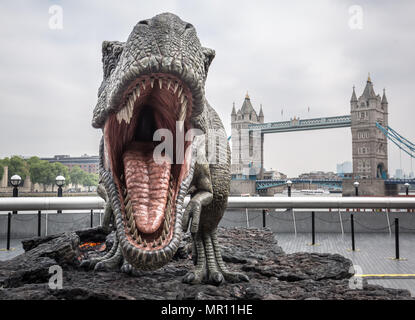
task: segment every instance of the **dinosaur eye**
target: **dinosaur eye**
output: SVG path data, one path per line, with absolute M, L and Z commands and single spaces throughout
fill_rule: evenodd
M 188 29 L 193 28 L 193 25 L 189 23 L 187 23 L 185 27 L 185 29 Z
M 148 23 L 149 25 L 148 20 L 142 20 L 138 22 L 140 23 L 138 24 L 148 25 Z

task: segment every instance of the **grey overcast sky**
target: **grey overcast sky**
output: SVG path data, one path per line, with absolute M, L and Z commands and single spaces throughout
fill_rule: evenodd
M 239 109 L 248 90 L 253 106 L 258 110 L 262 102 L 266 122 L 282 120 L 281 109 L 285 120 L 295 116 L 303 118 L 349 114 L 352 88 L 355 84 L 358 97 L 362 93 L 369 71 L 376 91 L 379 95 L 385 87 L 389 103 L 389 125 L 411 141 L 415 141 L 413 125 L 415 111 L 415 18 L 415 1 L 240 1 L 201 1 L 153 1 L 131 0 L 45 1 L 2 0 L 0 4 L 0 157 L 15 155 L 38 156 L 97 154 L 101 132 L 91 127 L 92 110 L 96 102 L 97 90 L 102 78 L 101 45 L 103 40 L 125 41 L 136 22 L 163 12 L 172 12 L 195 26 L 202 44 L 216 50 L 216 57 L 211 66 L 206 87 L 207 100 L 217 109 L 230 135 L 230 115 L 233 101 Z M 352 160 L 350 128 L 316 131 L 265 135 L 265 166 L 284 172 L 291 176 L 315 170 L 335 171 L 337 163 Z M 57 4 L 63 8 L 63 30 L 49 29 L 49 7 Z M 401 165 L 399 150 L 389 142 L 389 171 L 393 174 Z M 353 14 L 348 11 L 352 5 L 362 6 L 362 29 L 352 29 L 349 24 Z M 411 168 L 410 158 L 402 153 L 402 168 L 408 172 Z

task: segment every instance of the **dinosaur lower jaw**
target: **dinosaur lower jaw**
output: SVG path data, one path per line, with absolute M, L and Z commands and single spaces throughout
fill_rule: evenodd
M 175 137 L 177 133 L 182 134 L 191 127 L 189 121 L 191 110 L 191 94 L 177 79 L 171 83 L 164 81 L 167 76 L 158 74 L 137 79 L 126 93 L 125 102 L 116 114 L 110 116 L 105 126 L 105 146 L 114 182 L 118 191 L 119 217 L 122 223 L 117 223 L 117 233 L 124 239 L 121 243 L 124 256 L 130 264 L 141 269 L 154 269 L 166 264 L 177 250 L 181 234 L 182 205 L 189 183 L 189 174 L 191 170 L 191 153 L 186 153 L 183 161 L 179 161 L 176 152 L 178 142 L 174 139 L 171 153 L 165 152 L 157 153 L 160 142 L 152 140 L 157 129 L 166 129 Z M 191 143 L 188 142 L 181 146 L 185 151 Z M 180 121 L 178 126 L 175 121 Z

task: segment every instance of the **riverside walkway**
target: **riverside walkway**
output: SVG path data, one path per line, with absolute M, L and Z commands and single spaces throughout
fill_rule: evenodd
M 325 233 L 316 234 L 316 245 L 311 247 L 311 235 L 306 233 L 298 233 L 297 235 L 286 233 L 279 233 L 275 235 L 278 243 L 286 253 L 303 252 L 330 253 L 337 253 L 347 258 L 351 259 L 354 265 L 360 266 L 362 275 L 378 275 L 376 280 L 369 278 L 368 282 L 372 284 L 376 284 L 391 288 L 408 289 L 415 298 L 415 252 L 412 247 L 415 242 L 415 233 L 410 233 L 400 234 L 400 256 L 405 259 L 400 261 L 389 259 L 395 256 L 395 246 L 394 237 L 386 233 L 357 233 L 355 236 L 356 247 L 357 251 L 351 252 L 351 240 L 349 234 Z

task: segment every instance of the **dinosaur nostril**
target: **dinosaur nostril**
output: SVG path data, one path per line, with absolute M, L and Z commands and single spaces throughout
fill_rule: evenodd
M 187 23 L 185 27 L 185 29 L 188 29 L 193 28 L 193 25 L 189 23 Z
M 148 23 L 149 25 L 148 20 L 142 20 L 138 22 L 140 23 L 138 24 L 148 25 Z

